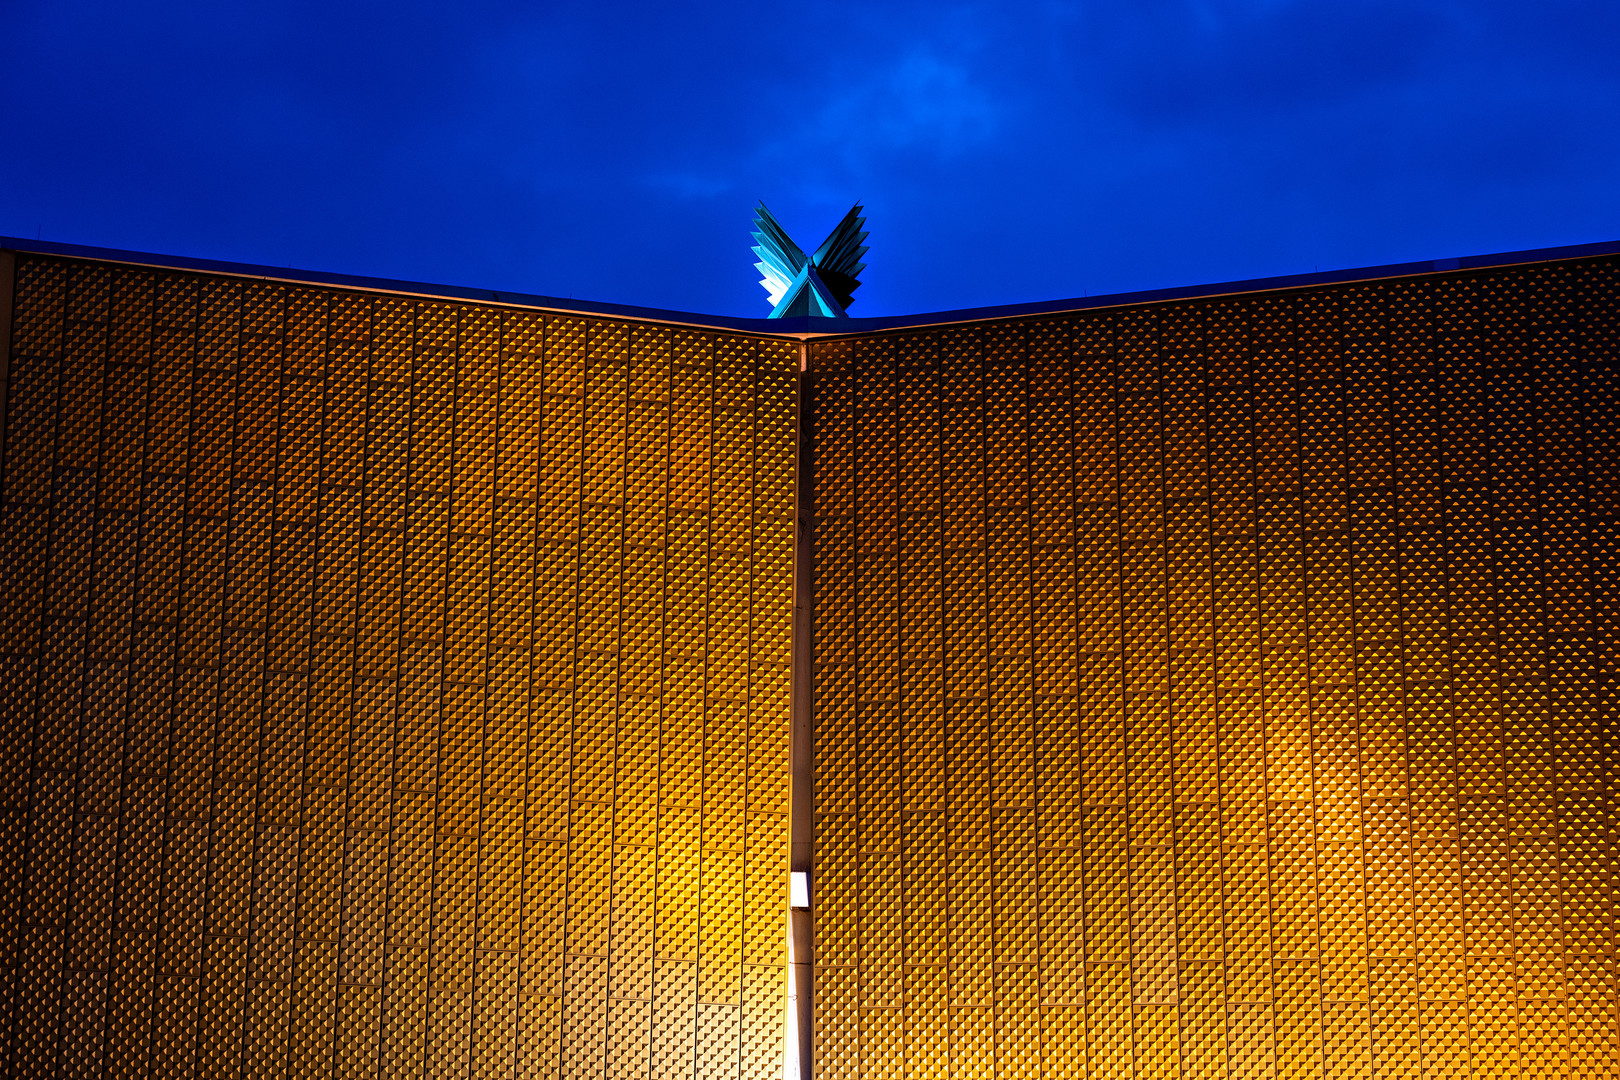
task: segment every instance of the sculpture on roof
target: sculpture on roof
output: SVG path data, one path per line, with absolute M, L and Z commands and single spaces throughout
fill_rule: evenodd
M 754 252 L 761 260 L 754 265 L 763 274 L 761 284 L 767 291 L 773 307 L 770 318 L 805 315 L 844 319 L 865 264 L 859 260 L 866 254 L 863 207 L 856 203 L 816 251 L 806 257 L 762 202 L 755 211 Z

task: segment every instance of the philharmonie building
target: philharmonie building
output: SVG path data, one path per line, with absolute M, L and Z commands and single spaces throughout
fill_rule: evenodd
M 1620 244 L 1601 244 L 906 317 L 849 317 L 865 247 L 859 206 L 809 255 L 761 207 L 754 237 L 773 317 L 731 318 L 14 240 L 0 241 L 0 603 L 0 1071 L 10 1077 L 871 1080 L 1612 1078 L 1620 1076 L 1615 947 L 1616 694 L 1620 694 Z

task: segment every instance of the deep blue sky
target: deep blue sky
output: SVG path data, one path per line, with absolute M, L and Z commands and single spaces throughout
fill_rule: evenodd
M 873 251 L 851 314 L 877 316 L 1620 238 L 1620 6 L 1591 0 L 1113 0 L 1067 3 L 664 3 L 154 2 L 1 0 L 0 234 L 739 315 L 767 312 L 746 245 L 752 204 L 763 197 L 805 247 L 816 244 L 855 198 L 866 201 Z

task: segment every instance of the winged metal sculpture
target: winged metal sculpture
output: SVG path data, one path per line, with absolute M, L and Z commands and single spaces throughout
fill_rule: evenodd
M 866 254 L 863 207 L 856 203 L 817 250 L 807 257 L 761 201 L 755 212 L 754 252 L 761 260 L 754 265 L 763 275 L 761 282 L 773 306 L 770 318 L 803 315 L 844 318 L 865 264 L 859 260 Z

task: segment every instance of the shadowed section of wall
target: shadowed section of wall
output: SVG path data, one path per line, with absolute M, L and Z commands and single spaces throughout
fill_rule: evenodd
M 796 348 L 752 337 L 18 255 L 4 463 L 0 772 L 5 828 L 0 870 L 0 1002 L 9 1075 L 773 1077 L 781 1072 Z
M 1612 676 L 1620 641 L 1620 272 L 1603 258 L 812 343 L 810 383 L 816 519 L 816 1061 L 823 1080 L 903 1076 L 1615 1077 Z

